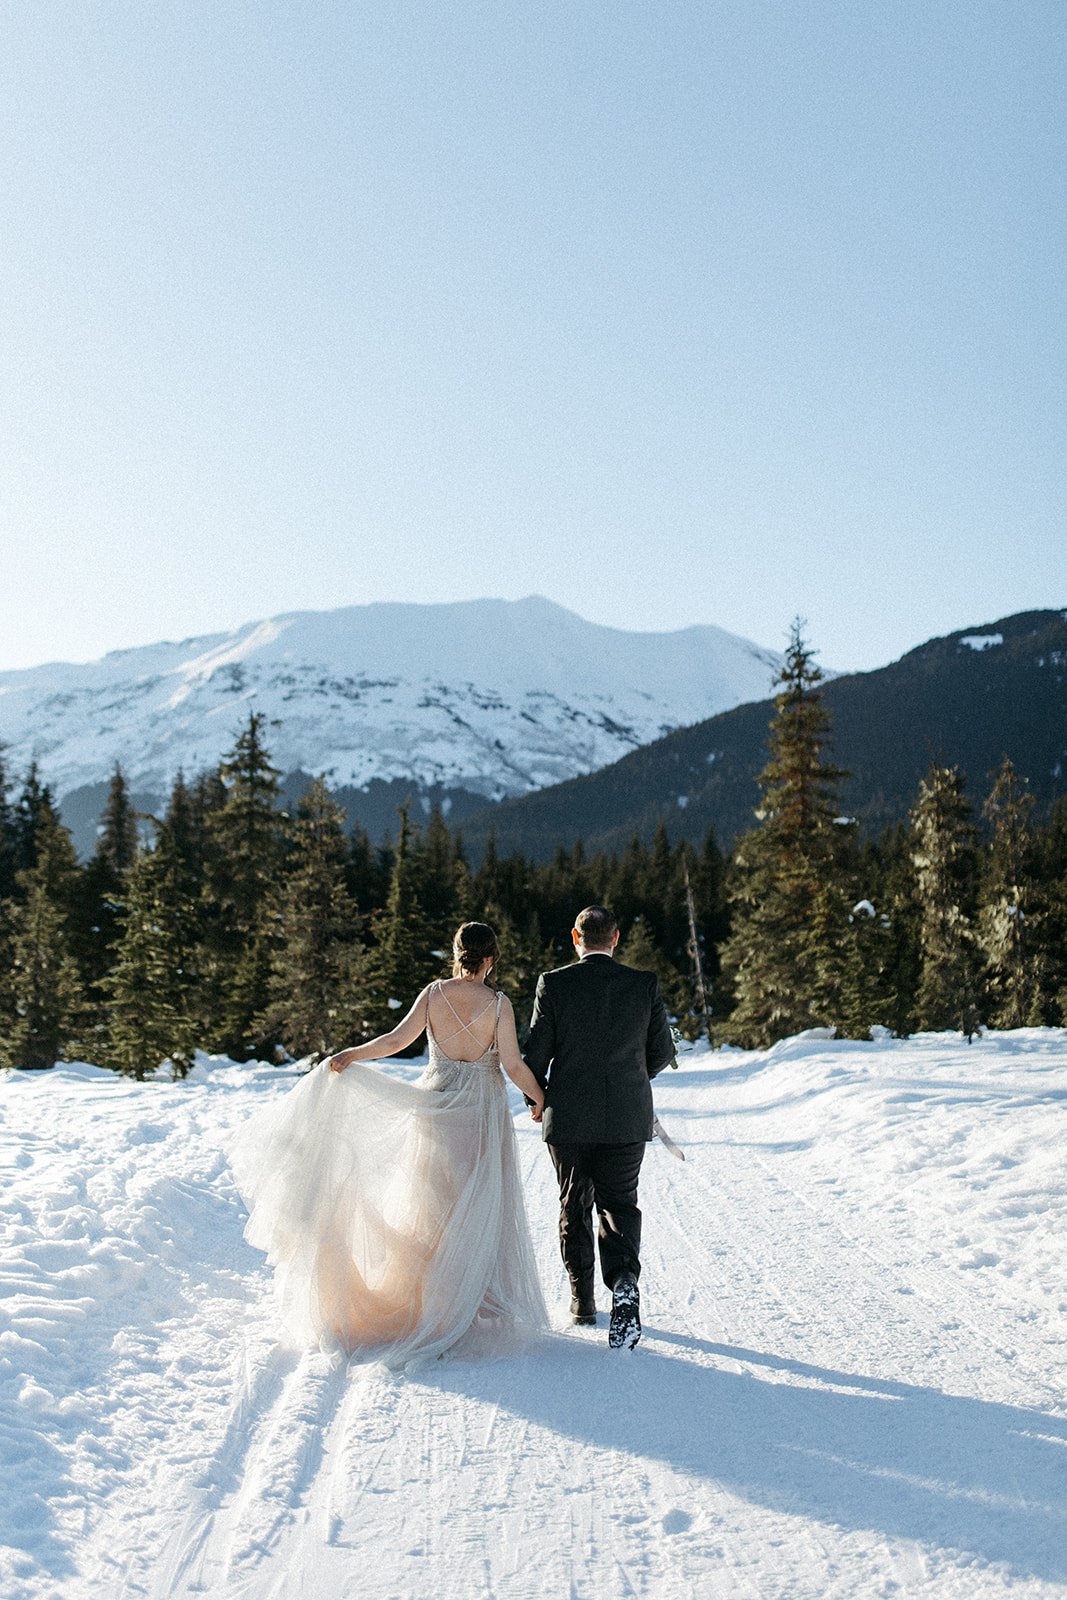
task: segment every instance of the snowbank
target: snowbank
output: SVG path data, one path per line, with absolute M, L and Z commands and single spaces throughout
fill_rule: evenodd
M 294 1071 L 201 1056 L 187 1081 L 134 1084 L 84 1064 L 0 1076 L 3 1253 L 0 1334 L 0 1457 L 6 1486 L 0 1525 L 0 1591 L 6 1600 L 107 1595 L 388 1596 L 667 1595 L 1047 1595 L 1067 1593 L 1067 1430 L 1063 1403 L 1067 1304 L 1063 1266 L 1067 1195 L 1063 1172 L 1067 1033 L 1023 1029 L 964 1043 L 954 1034 L 860 1044 L 804 1035 L 763 1054 L 693 1048 L 656 1084 L 659 1113 L 688 1156 L 684 1166 L 653 1146 L 644 1169 L 646 1338 L 627 1366 L 606 1352 L 603 1333 L 566 1326 L 549 1162 L 520 1106 L 515 1111 L 540 1268 L 560 1326 L 529 1358 L 479 1367 L 444 1362 L 432 1379 L 396 1380 L 369 1366 L 340 1369 L 276 1346 L 268 1273 L 242 1238 L 243 1213 L 225 1166 L 225 1143 L 262 1095 L 283 1092 Z

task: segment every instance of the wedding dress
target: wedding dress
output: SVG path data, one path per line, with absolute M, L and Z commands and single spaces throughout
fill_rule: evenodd
M 427 998 L 428 1066 L 413 1084 L 359 1062 L 336 1074 L 323 1061 L 249 1120 L 228 1154 L 238 1189 L 250 1211 L 244 1234 L 272 1263 L 284 1338 L 292 1344 L 346 1353 L 370 1351 L 395 1368 L 452 1352 L 464 1355 L 495 1354 L 513 1348 L 547 1321 L 531 1243 L 519 1173 L 515 1135 L 496 1037 L 475 1061 L 454 1060 L 439 1044 L 430 1024 Z

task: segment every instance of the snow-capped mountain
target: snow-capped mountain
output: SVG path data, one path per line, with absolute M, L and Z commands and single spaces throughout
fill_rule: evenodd
M 822 698 L 831 718 L 832 758 L 846 772 L 837 792 L 844 811 L 873 833 L 905 819 L 931 760 L 958 766 L 969 779 L 971 798 L 979 807 L 1004 756 L 1009 755 L 1041 811 L 1067 789 L 1067 609 L 1021 613 L 962 629 L 913 648 L 897 661 L 871 671 L 834 676 Z M 501 855 L 517 851 L 539 862 L 580 838 L 588 851 L 621 851 L 634 833 L 648 840 L 662 821 L 672 836 L 700 844 L 710 827 L 724 846 L 753 824 L 757 774 L 766 762 L 769 706 L 749 703 L 669 733 L 590 776 L 464 814 L 463 837 L 475 860 L 491 828 Z
M 374 604 L 321 613 L 297 612 L 249 624 L 228 633 L 114 652 L 91 664 L 52 664 L 0 674 L 0 736 L 12 772 L 34 759 L 59 798 L 105 781 L 118 760 L 139 795 L 162 797 L 179 768 L 190 775 L 219 761 L 252 707 L 269 717 L 271 755 L 284 772 L 324 772 L 333 786 L 358 790 L 378 780 L 499 799 L 598 769 L 669 730 L 769 693 L 778 655 L 710 625 L 665 633 L 633 633 L 592 624 L 544 598 L 485 600 L 440 605 Z

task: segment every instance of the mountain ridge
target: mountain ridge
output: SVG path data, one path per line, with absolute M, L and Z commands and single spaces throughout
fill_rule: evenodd
M 285 774 L 324 772 L 332 786 L 359 795 L 386 788 L 392 809 L 396 786 L 462 811 L 596 769 L 667 731 L 768 692 L 780 655 L 709 624 L 664 633 L 630 632 L 590 622 L 536 595 L 519 601 L 480 600 L 431 605 L 388 601 L 321 612 L 293 611 L 227 631 L 114 651 L 91 663 L 55 663 L 0 673 L 0 738 L 12 770 L 36 760 L 87 848 L 88 815 L 117 760 L 142 808 L 157 808 L 179 769 L 191 774 L 217 764 L 252 708 L 266 715 L 274 761 Z
M 1042 807 L 1067 790 L 1067 610 L 1025 612 L 960 629 L 918 645 L 884 667 L 830 677 L 821 689 L 832 718 L 831 748 L 835 762 L 849 771 L 839 790 L 843 812 L 857 817 L 869 833 L 905 818 L 921 777 L 934 758 L 961 766 L 970 779 L 972 800 L 979 808 L 990 773 L 1008 753 Z M 673 837 L 699 842 L 711 826 L 724 846 L 751 825 L 758 796 L 755 779 L 766 759 L 771 704 L 759 702 L 739 706 L 668 734 L 596 772 L 466 816 L 463 837 L 477 858 L 490 831 L 501 854 L 518 850 L 539 861 L 580 838 L 587 850 L 621 850 L 635 833 L 647 839 L 662 820 Z

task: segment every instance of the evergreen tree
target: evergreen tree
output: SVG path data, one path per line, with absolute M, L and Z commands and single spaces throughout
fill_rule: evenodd
M 155 853 L 163 903 L 162 912 L 180 980 L 179 1016 L 193 1018 L 197 1044 L 206 1044 L 213 1036 L 213 1019 L 219 1011 L 208 980 L 216 938 L 218 909 L 206 892 L 210 845 L 208 818 L 224 804 L 225 789 L 217 775 L 202 774 L 191 787 L 180 770 L 176 776 L 162 821 L 152 819 L 156 834 Z
M 887 828 L 878 842 L 868 843 L 862 854 L 859 880 L 862 889 L 885 919 L 884 929 L 887 947 L 885 963 L 886 1006 L 883 1021 L 897 1037 L 906 1037 L 915 1026 L 915 1011 L 921 968 L 921 920 L 915 868 L 911 854 L 911 836 L 903 825 Z
M 685 868 L 688 873 L 693 896 L 696 927 L 696 952 L 692 946 L 687 913 L 684 926 L 685 942 L 677 954 L 670 952 L 673 966 L 679 970 L 678 1027 L 684 1038 L 695 1039 L 702 1035 L 707 1019 L 728 1013 L 732 1003 L 721 975 L 720 950 L 729 934 L 729 916 L 726 892 L 726 862 L 718 846 L 713 830 L 709 829 L 699 856 L 687 843 L 678 849 L 683 868 L 675 892 L 682 896 L 681 908 L 685 908 Z M 698 953 L 708 1017 L 698 1002 L 697 961 Z
M 658 980 L 662 997 L 668 1013 L 675 1017 L 688 1009 L 688 985 L 676 967 L 670 962 L 654 939 L 644 918 L 639 914 L 633 921 L 618 948 L 618 959 L 625 965 L 640 970 L 654 972 Z
M 4 758 L 4 746 L 0 744 L 0 903 L 13 896 L 15 889 L 15 874 L 18 867 L 18 835 L 15 812 L 9 798 L 10 782 Z
M 520 1039 L 524 1037 L 531 1017 L 538 976 L 555 964 L 554 953 L 542 936 L 540 918 L 535 908 L 529 911 L 521 923 L 501 906 L 491 904 L 476 909 L 476 918 L 489 924 L 496 932 L 500 948 L 500 956 L 493 975 L 493 983 L 507 994 L 513 1005 Z
M 461 874 L 458 868 L 452 840 L 439 807 L 435 805 L 432 809 L 424 838 L 413 845 L 414 869 L 418 880 L 420 904 L 435 948 L 450 949 L 453 932 L 462 920 L 460 897 Z
M 41 783 L 36 760 L 32 760 L 14 809 L 14 852 L 17 894 L 17 872 L 31 869 L 36 865 L 39 835 L 44 831 L 51 832 L 52 826 L 59 823 L 59 817 L 49 785 Z
M 185 1077 L 193 1062 L 198 1022 L 195 1007 L 195 972 L 191 970 L 197 931 L 197 903 L 189 892 L 188 870 L 173 832 L 166 822 L 160 825 L 156 848 L 141 855 L 127 874 L 124 925 L 113 970 L 104 984 L 110 998 L 106 1064 L 140 1081 L 169 1059 L 173 1078 Z
M 661 820 L 657 825 L 640 886 L 642 911 L 657 943 L 666 946 L 668 909 L 680 889 L 680 884 L 676 882 L 675 864 L 665 823 Z
M 284 855 L 283 816 L 280 810 L 279 770 L 271 764 L 264 737 L 265 716 L 251 711 L 248 722 L 218 770 L 225 787 L 225 800 L 210 816 L 212 865 L 218 898 L 231 917 L 232 926 L 243 932 L 256 925 L 270 899 Z
M 320 778 L 316 779 L 299 804 L 286 889 L 282 934 L 273 956 L 268 1011 L 260 1030 L 276 1038 L 295 1056 L 330 1053 L 349 1041 L 356 1030 L 358 1003 L 355 989 L 359 973 L 358 911 L 347 887 L 348 848 L 344 830 L 345 815 Z
M 365 981 L 361 991 L 362 1035 L 370 1038 L 392 1027 L 410 1006 L 426 982 L 447 970 L 441 958 L 432 956 L 434 945 L 431 927 L 423 911 L 407 804 L 399 806 L 400 828 L 386 904 L 373 921 L 374 946 L 367 956 Z M 417 1040 L 404 1054 L 417 1054 L 420 1046 Z
M 452 839 L 452 869 L 455 898 L 454 918 L 456 926 L 467 920 L 475 920 L 473 879 L 465 852 L 461 835 L 458 831 Z
M 75 962 L 78 974 L 80 999 L 76 1036 L 77 1051 L 83 1058 L 95 1062 L 101 1060 L 107 1033 L 108 994 L 106 981 L 113 965 L 122 927 L 126 895 L 125 886 L 107 856 L 95 855 L 78 868 L 70 886 L 67 926 L 70 952 Z
M 285 855 L 285 826 L 288 819 L 279 809 L 279 772 L 271 764 L 264 737 L 265 717 L 254 711 L 219 769 L 226 793 L 223 803 L 208 812 L 207 894 L 211 903 L 210 932 L 210 960 L 206 961 L 207 1005 L 218 1047 L 240 1059 L 269 1051 L 275 1041 L 263 1036 L 260 1024 L 268 1009 L 273 950 L 279 933 L 280 903 L 279 892 Z
M 79 971 L 82 995 L 77 1046 L 88 1059 L 96 1061 L 107 1046 L 109 993 L 107 983 L 121 935 L 126 893 L 126 879 L 137 858 L 140 843 L 137 824 L 121 765 L 116 765 L 98 827 L 96 852 L 81 868 L 73 886 L 70 921 L 71 948 Z
M 9 801 L 10 784 L 4 759 L 4 747 L 0 744 L 0 1038 L 8 1031 L 11 1021 L 11 977 L 13 958 L 13 935 L 12 920 L 14 909 L 13 898 L 16 887 L 15 877 L 17 866 L 17 840 L 14 811 Z
M 601 902 L 612 907 L 621 926 L 629 927 L 640 914 L 644 903 L 644 888 L 648 872 L 648 860 L 647 853 L 638 835 L 633 834 L 620 859 L 613 865 L 608 888 Z
M 127 783 L 121 765 L 116 764 L 109 786 L 107 798 L 101 819 L 96 850 L 97 855 L 107 860 L 120 878 L 131 869 L 137 857 L 139 845 L 137 817 L 130 800 Z
M 183 772 L 179 770 L 173 784 L 162 828 L 175 858 L 175 870 L 180 873 L 184 891 L 192 901 L 198 899 L 204 888 L 205 878 L 206 848 L 205 826 L 200 797 L 200 785 L 191 790 L 186 781 Z
M 836 1014 L 839 1033 L 846 1038 L 869 1039 L 872 1025 L 890 1026 L 888 1019 L 893 1013 L 891 964 L 893 952 L 890 917 L 877 909 L 870 899 L 864 898 L 854 904 L 848 915 L 848 923 L 841 943 L 838 980 L 839 997 Z
M 989 1019 L 995 1027 L 1016 1028 L 1033 1021 L 1039 1008 L 1040 972 L 1035 936 L 1038 931 L 1035 889 L 1029 870 L 1030 839 L 1028 823 L 1034 799 L 1008 757 L 1004 758 L 982 812 L 992 827 L 992 839 L 987 853 L 978 922 L 978 943 L 986 965 L 986 983 L 990 1006 Z
M 217 1048 L 222 1036 L 229 968 L 237 943 L 228 909 L 221 902 L 227 875 L 216 839 L 216 820 L 226 804 L 227 788 L 218 769 L 200 772 L 190 784 L 179 771 L 168 809 L 168 819 L 176 804 L 175 842 L 188 869 L 191 892 L 198 902 L 197 1011 L 200 1021 L 199 1041 L 207 1048 Z
M 492 905 L 498 905 L 500 901 L 500 882 L 499 867 L 494 829 L 490 828 L 486 840 L 485 849 L 481 863 L 474 875 L 472 891 L 475 905 L 482 908 Z
M 817 688 L 823 676 L 803 638 L 799 622 L 794 624 L 781 674 L 770 736 L 770 759 L 759 777 L 763 797 L 756 815 L 760 825 L 737 841 L 731 897 L 733 931 L 723 950 L 723 961 L 736 1002 L 723 1031 L 724 1038 L 759 1048 L 810 1026 L 836 1022 L 839 980 L 840 938 L 847 921 L 847 902 L 837 869 L 834 792 L 842 773 L 822 757 L 830 725 Z
M 74 1031 L 79 995 L 78 973 L 69 947 L 68 916 L 71 883 L 78 868 L 69 834 L 49 807 L 40 814 L 34 837 L 35 864 L 18 872 L 17 888 L 20 898 L 12 910 L 10 940 L 12 964 L 9 980 L 10 1029 L 3 1043 L 7 1064 L 28 1068 L 48 1068 L 63 1056 Z
M 189 804 L 190 820 L 190 843 L 191 859 L 196 862 L 202 878 L 208 874 L 216 818 L 226 806 L 228 795 L 227 786 L 219 769 L 211 769 L 198 774 L 192 786 L 187 786 L 183 775 L 179 773 L 177 781 L 185 792 Z
M 916 1003 L 916 1018 L 919 1029 L 938 1030 L 957 1028 L 971 1038 L 979 1025 L 973 925 L 969 910 L 975 861 L 974 833 L 963 777 L 958 768 L 934 764 L 920 785 L 918 800 L 911 814 L 911 849 L 920 915 L 920 974 Z
M 1039 990 L 1034 1003 L 1032 1021 L 1036 1024 L 1067 1025 L 1067 797 L 1060 797 L 1052 806 L 1050 815 L 1043 826 L 1035 831 L 1032 843 L 1033 876 L 1040 889 L 1040 944 L 1037 971 Z
M 380 853 L 374 850 L 366 830 L 357 825 L 351 833 L 346 879 L 349 893 L 362 915 L 369 916 L 383 908 L 388 891 L 390 876 L 390 862 L 386 862 Z
M 665 824 L 661 821 L 657 826 L 650 851 L 646 856 L 639 880 L 640 888 L 638 914 L 642 917 L 654 942 L 670 963 L 679 968 L 688 965 L 689 925 L 684 883 L 687 865 L 692 875 L 694 864 L 691 847 L 684 843 L 672 848 Z M 591 885 L 593 900 L 601 889 Z M 609 877 L 602 867 L 598 876 Z
M 710 981 L 714 980 L 720 965 L 719 951 L 729 932 L 729 911 L 726 887 L 727 865 L 713 829 L 709 827 L 700 855 L 690 866 L 691 881 L 695 900 L 705 977 Z

